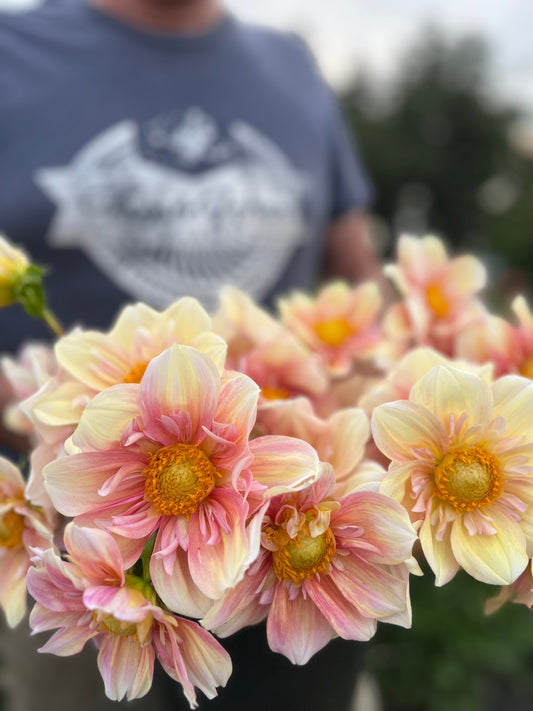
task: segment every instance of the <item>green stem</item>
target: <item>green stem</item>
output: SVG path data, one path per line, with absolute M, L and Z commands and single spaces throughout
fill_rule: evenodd
M 64 330 L 59 322 L 52 312 L 48 309 L 44 307 L 42 314 L 43 319 L 50 328 L 55 335 L 59 337 L 64 335 Z
M 149 539 L 145 545 L 141 556 L 142 566 L 142 577 L 145 582 L 151 583 L 150 570 L 150 561 L 152 553 L 154 548 L 156 537 L 156 533 L 154 533 Z

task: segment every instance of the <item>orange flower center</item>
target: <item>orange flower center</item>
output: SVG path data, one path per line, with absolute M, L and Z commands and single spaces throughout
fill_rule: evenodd
M 440 319 L 447 315 L 449 308 L 448 303 L 439 285 L 435 284 L 429 284 L 426 289 L 426 295 L 429 306 Z
M 139 363 L 134 366 L 131 371 L 127 374 L 123 380 L 124 383 L 140 383 L 143 376 L 147 367 L 149 361 Z
M 344 319 L 333 319 L 316 323 L 314 326 L 314 330 L 319 339 L 328 345 L 334 347 L 340 346 L 354 331 L 353 326 Z
M 278 548 L 273 551 L 273 565 L 274 571 L 279 579 L 287 579 L 299 584 L 305 579 L 311 578 L 317 574 L 328 574 L 330 563 L 336 551 L 335 537 L 329 528 L 318 536 L 310 536 L 309 527 L 306 522 L 295 538 L 290 538 L 284 528 L 267 530 L 267 538 L 276 541 Z
M 529 356 L 523 363 L 520 369 L 520 373 L 524 376 L 530 379 L 533 379 L 533 356 Z
M 22 534 L 24 530 L 24 516 L 19 514 L 12 510 L 9 510 L 2 518 L 0 522 L 0 547 L 12 549 L 22 546 Z
M 290 395 L 289 391 L 283 388 L 276 386 L 266 386 L 261 389 L 261 393 L 264 398 L 271 401 L 282 399 L 289 399 Z
M 503 477 L 498 460 L 494 455 L 480 447 L 476 446 L 465 450 L 451 450 L 435 469 L 434 474 L 437 495 L 443 500 L 451 504 L 457 512 L 469 511 L 475 508 L 479 508 L 490 504 L 501 495 L 503 488 Z
M 200 503 L 208 496 L 215 486 L 216 477 L 220 475 L 205 453 L 195 445 L 180 444 L 160 449 L 150 456 L 150 460 L 143 472 L 146 478 L 145 485 L 145 497 L 152 502 L 156 511 L 164 515 L 182 515 L 189 516 L 196 511 Z

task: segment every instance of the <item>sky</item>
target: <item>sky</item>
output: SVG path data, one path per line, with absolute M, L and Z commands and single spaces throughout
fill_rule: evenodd
M 264 2 L 253 2 L 249 0 L 225 0 L 227 6 L 243 19 L 300 32 L 309 42 L 326 77 L 334 87 L 341 88 L 358 69 L 369 69 L 380 79 L 391 80 L 399 60 L 420 36 L 428 23 L 441 28 L 450 39 L 473 33 L 480 34 L 487 38 L 492 48 L 492 81 L 494 98 L 523 107 L 533 118 L 533 0 L 268 0 Z M 40 0 L 0 0 L 0 9 L 14 9 L 27 5 L 38 4 Z
M 492 80 L 494 96 L 503 101 L 510 101 L 523 107 L 533 116 L 533 0 L 270 0 L 264 3 L 253 3 L 248 0 L 226 0 L 228 6 L 241 18 L 302 32 L 313 48 L 323 72 L 334 86 L 341 87 L 355 70 L 362 68 L 371 70 L 378 78 L 391 79 L 400 57 L 419 39 L 424 28 L 431 24 L 440 28 L 450 38 L 476 33 L 486 37 L 492 48 Z

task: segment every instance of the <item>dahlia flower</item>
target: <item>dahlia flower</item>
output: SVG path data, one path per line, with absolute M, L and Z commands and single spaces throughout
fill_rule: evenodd
M 126 696 L 128 700 L 144 696 L 151 688 L 154 662 L 156 657 L 169 675 L 181 684 L 191 707 L 197 707 L 195 686 L 212 699 L 216 694 L 216 686 L 225 685 L 231 673 L 231 663 L 228 655 L 213 637 L 194 622 L 173 615 L 161 605 L 153 588 L 137 568 L 125 571 L 123 558 L 113 537 L 103 530 L 79 527 L 70 522 L 65 530 L 66 559 L 61 557 L 51 548 L 39 552 L 28 574 L 28 590 L 36 602 L 30 616 L 30 625 L 35 633 L 59 628 L 39 651 L 68 656 L 80 652 L 88 640 L 94 639 L 99 649 L 98 667 L 104 681 L 106 694 L 110 699 L 119 700 Z
M 262 473 L 264 484 L 254 479 L 248 468 L 254 456 L 247 441 L 255 419 L 258 388 L 247 376 L 231 371 L 220 373 L 216 364 L 205 354 L 189 346 L 172 346 L 150 362 L 140 382 L 114 386 L 95 396 L 82 415 L 80 423 L 67 447 L 69 454 L 45 467 L 46 487 L 57 509 L 66 515 L 78 517 L 78 521 L 106 529 L 128 541 L 131 556 L 138 556 L 147 538 L 157 533 L 151 565 L 152 580 L 162 600 L 178 613 L 194 617 L 204 614 L 209 598 L 215 599 L 239 580 L 258 552 L 260 519 L 252 517 L 262 504 L 263 493 L 270 485 L 269 474 Z M 283 474 L 291 485 L 292 479 L 305 481 L 318 467 L 317 455 L 307 444 L 291 440 L 294 465 L 287 459 L 287 452 L 282 448 L 282 469 L 278 458 L 273 460 L 274 471 Z M 274 449 L 279 448 L 279 438 L 273 438 Z
M 392 461 L 379 490 L 403 502 L 418 526 L 422 550 L 436 577 L 436 585 L 443 585 L 451 579 L 460 567 L 482 582 L 505 585 L 513 582 L 524 569 L 533 550 L 533 480 L 531 476 L 533 445 L 530 417 L 533 406 L 533 383 L 519 376 L 505 376 L 490 385 L 478 375 L 447 366 L 435 366 L 412 387 L 409 399 L 380 405 L 373 411 L 372 430 L 377 447 Z
M 387 334 L 394 340 L 405 341 L 406 347 L 412 343 L 436 347 L 447 355 L 454 355 L 454 345 L 457 335 L 472 324 L 483 320 L 486 316 L 486 310 L 475 296 L 486 284 L 486 272 L 482 263 L 470 254 L 450 259 L 441 240 L 434 236 L 419 238 L 404 235 L 399 239 L 397 263 L 385 266 L 385 272 L 391 279 L 403 298 L 403 302 L 393 305 L 386 316 L 384 326 Z
M 278 304 L 282 322 L 309 348 L 320 357 L 322 363 L 329 373 L 335 376 L 346 376 L 351 370 L 354 362 L 365 358 L 372 354 L 380 337 L 380 331 L 377 320 L 381 306 L 381 296 L 377 284 L 370 282 L 354 287 L 337 280 L 323 287 L 314 298 L 302 292 L 295 292 L 287 297 L 279 300 Z
M 492 315 L 483 323 L 477 325 L 460 334 L 457 341 L 457 351 L 460 356 L 479 363 L 491 361 L 494 365 L 496 376 L 515 373 L 533 379 L 533 316 L 525 299 L 521 296 L 517 296 L 512 302 L 511 307 L 519 323 L 515 325 L 500 317 Z
M 201 623 L 221 636 L 227 636 L 246 625 L 256 623 L 267 616 L 267 637 L 271 649 L 284 655 L 295 664 L 304 664 L 335 636 L 356 640 L 368 640 L 374 634 L 378 620 L 409 627 L 411 619 L 408 586 L 409 569 L 417 569 L 410 552 L 416 535 L 404 507 L 391 499 L 372 490 L 375 486 L 374 479 L 363 466 L 351 474 L 351 487 L 339 487 L 332 464 L 325 464 L 323 474 L 310 485 L 298 491 L 280 494 L 271 499 L 262 524 L 261 551 L 241 582 L 214 604 Z M 338 436 L 332 444 L 331 459 L 342 469 L 348 466 L 346 455 L 350 449 L 349 437 Z
M 25 496 L 25 484 L 21 473 L 13 464 L 4 458 L 0 458 L 0 603 L 5 613 L 8 625 L 13 628 L 21 621 L 26 612 L 26 574 L 30 565 L 31 547 L 50 545 L 53 535 L 53 518 L 50 513 L 30 505 Z
M 375 407 L 381 404 L 397 400 L 408 399 L 410 390 L 416 381 L 436 365 L 448 365 L 471 372 L 477 373 L 488 382 L 492 381 L 493 367 L 491 362 L 480 365 L 475 364 L 480 361 L 473 362 L 456 359 L 451 360 L 434 349 L 427 347 L 421 347 L 411 350 L 406 354 L 395 364 L 389 370 L 385 378 L 376 385 L 370 388 L 358 399 L 357 403 L 370 417 Z

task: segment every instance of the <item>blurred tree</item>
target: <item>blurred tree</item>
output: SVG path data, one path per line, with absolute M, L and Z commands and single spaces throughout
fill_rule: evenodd
M 533 158 L 519 154 L 509 139 L 509 134 L 519 115 L 518 110 L 500 106 L 490 99 L 490 51 L 484 40 L 471 36 L 449 43 L 436 30 L 428 28 L 423 38 L 400 65 L 393 85 L 387 89 L 368 75 L 360 75 L 341 97 L 348 122 L 353 128 L 362 152 L 377 189 L 376 214 L 384 219 L 395 238 L 400 232 L 423 233 L 429 231 L 439 234 L 455 249 L 472 250 L 486 258 L 493 257 L 492 274 L 501 281 L 508 265 L 518 270 L 518 283 L 522 272 L 533 282 L 532 236 L 533 222 Z M 516 272 L 512 281 L 517 284 Z

